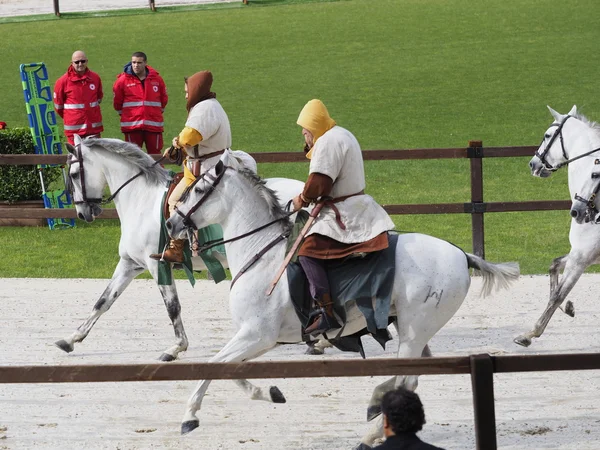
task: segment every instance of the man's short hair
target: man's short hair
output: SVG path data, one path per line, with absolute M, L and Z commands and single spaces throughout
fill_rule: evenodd
M 388 423 L 394 433 L 409 432 L 415 433 L 421 430 L 426 421 L 422 402 L 417 394 L 403 387 L 400 387 L 392 391 L 387 392 L 383 397 L 381 405 L 382 412 L 387 418 Z
M 145 53 L 143 52 L 134 52 L 132 55 L 132 57 L 139 57 L 143 58 L 144 61 L 147 61 L 147 57 Z

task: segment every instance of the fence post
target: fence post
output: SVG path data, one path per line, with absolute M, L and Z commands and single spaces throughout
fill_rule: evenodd
M 467 156 L 470 160 L 471 184 L 471 205 L 472 235 L 473 253 L 481 258 L 485 258 L 484 219 L 484 215 L 485 207 L 483 203 L 483 171 L 482 164 L 483 152 L 482 141 L 469 141 L 469 145 L 467 151 Z
M 492 360 L 489 354 L 470 355 L 472 389 L 473 393 L 476 450 L 497 450 L 497 445 L 495 419 L 495 410 L 493 380 L 493 365 Z
M 56 16 L 60 17 L 59 2 L 59 0 L 53 0 L 54 8 L 54 12 Z

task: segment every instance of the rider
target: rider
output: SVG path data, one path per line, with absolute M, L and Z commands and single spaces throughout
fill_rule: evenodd
M 184 177 L 175 188 L 168 199 L 169 211 L 171 215 L 181 196 L 187 187 L 201 174 L 213 167 L 218 161 L 222 153 L 231 146 L 232 140 L 229 119 L 221 105 L 216 99 L 216 94 L 211 91 L 213 77 L 211 71 L 201 71 L 185 79 L 185 95 L 187 102 L 188 117 L 184 128 L 172 141 L 172 148 L 166 150 L 164 154 L 174 161 L 180 163 L 184 159 Z M 171 239 L 167 250 L 162 253 L 149 255 L 154 259 L 163 259 L 169 262 L 184 262 L 183 247 L 186 240 L 177 240 Z
M 330 288 L 326 270 L 326 260 L 343 258 L 353 254 L 374 252 L 388 248 L 387 231 L 394 228 L 394 224 L 383 208 L 369 195 L 364 194 L 365 178 L 361 148 L 353 134 L 341 127 L 331 118 L 325 105 L 319 99 L 313 99 L 304 106 L 296 123 L 301 126 L 306 145 L 304 150 L 310 162 L 309 176 L 302 193 L 293 199 L 294 208 L 298 209 L 325 199 L 326 203 L 301 246 L 298 253 L 300 263 L 309 281 L 310 292 L 316 306 L 304 332 L 314 336 L 340 326 L 334 316 Z

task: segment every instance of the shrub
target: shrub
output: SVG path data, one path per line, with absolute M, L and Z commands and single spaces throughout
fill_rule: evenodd
M 37 166 L 0 165 L 0 201 L 5 202 L 12 203 L 25 200 L 41 200 L 42 196 L 42 191 Z M 13 128 L 9 129 L 0 130 L 0 154 L 34 154 L 35 152 L 32 136 L 28 128 Z M 49 184 L 58 179 L 61 173 L 61 169 L 57 167 L 43 169 L 44 181 L 47 190 L 49 188 Z

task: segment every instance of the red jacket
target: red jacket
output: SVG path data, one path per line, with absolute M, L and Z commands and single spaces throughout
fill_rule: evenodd
M 113 87 L 114 97 L 113 104 L 114 108 L 121 116 L 120 121 L 121 131 L 125 133 L 136 130 L 142 130 L 154 132 L 163 132 L 164 127 L 163 112 L 168 102 L 168 97 L 165 84 L 159 73 L 149 66 L 146 66 L 147 75 L 143 82 L 133 73 L 130 62 L 125 67 L 123 72 L 119 74 Z
M 87 68 L 83 75 L 78 75 L 72 66 L 69 66 L 67 72 L 56 81 L 54 88 L 54 106 L 58 114 L 63 118 L 65 134 L 68 136 L 77 134 L 82 136 L 96 134 L 103 131 L 102 117 L 99 103 L 103 97 L 102 83 L 99 75 Z

